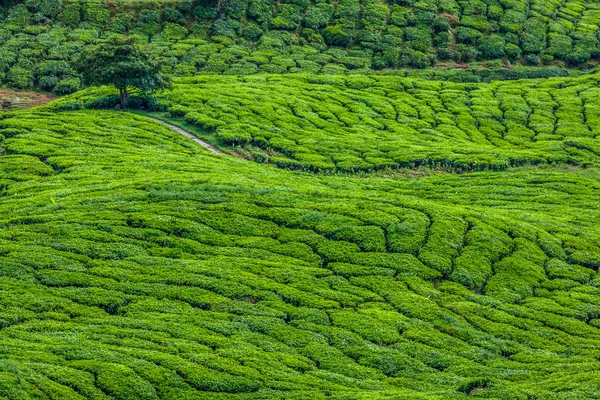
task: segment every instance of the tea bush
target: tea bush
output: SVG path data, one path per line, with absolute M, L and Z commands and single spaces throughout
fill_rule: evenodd
M 95 101 L 108 90 L 87 91 L 44 108 L 1 115 L 0 283 L 0 396 L 8 398 L 113 398 L 118 399 L 293 398 L 595 398 L 598 392 L 600 295 L 598 288 L 600 174 L 595 147 L 595 78 L 473 87 L 414 80 L 377 80 L 366 77 L 315 77 L 319 84 L 296 78 L 290 80 L 295 101 L 285 101 L 276 75 L 267 80 L 215 78 L 215 90 L 203 89 L 203 81 L 183 82 L 169 100 L 184 115 L 194 112 L 222 122 L 216 129 L 240 123 L 265 123 L 264 140 L 289 138 L 299 153 L 310 153 L 314 139 L 307 132 L 354 126 L 411 141 L 392 121 L 398 121 L 416 132 L 438 128 L 453 140 L 519 151 L 526 141 L 503 145 L 510 128 L 540 134 L 546 124 L 571 123 L 565 148 L 590 168 L 531 167 L 457 174 L 421 170 L 422 175 L 336 176 L 289 171 L 229 156 L 217 156 L 162 125 L 128 113 L 92 110 L 52 111 Z M 352 163 L 380 157 L 375 151 L 406 149 L 375 140 L 374 147 Z M 537 164 L 560 158 L 558 137 Z M 429 149 L 412 146 L 414 159 L 425 160 Z M 350 13 L 338 16 L 340 24 L 354 21 Z M 586 108 L 589 121 L 575 117 Z M 438 149 L 450 161 L 448 146 Z M 549 128 L 543 135 L 559 136 Z
M 222 147 L 244 152 L 251 158 L 283 168 L 327 173 L 338 172 L 348 173 L 385 171 L 421 167 L 457 172 L 500 170 L 523 165 L 565 165 L 597 168 L 599 149 L 597 142 L 600 111 L 594 102 L 599 94 L 600 75 L 596 73 L 580 77 L 497 82 L 474 85 L 406 78 L 373 76 L 270 75 L 246 77 L 207 77 L 179 78 L 174 91 L 158 95 L 154 101 L 155 109 L 167 109 L 170 115 L 161 116 L 180 124 L 182 119 L 204 138 Z M 71 103 L 82 101 L 92 108 L 102 104 L 97 98 L 106 98 L 105 89 L 91 89 L 56 102 L 54 108 L 69 108 Z
M 295 1 L 247 0 L 225 1 L 175 0 L 144 1 L 140 0 L 113 1 L 53 0 L 48 2 L 25 1 L 0 8 L 0 82 L 14 87 L 27 89 L 35 87 L 63 94 L 77 90 L 75 67 L 80 49 L 114 33 L 130 34 L 136 37 L 150 55 L 164 63 L 169 73 L 180 76 L 188 76 L 215 72 L 232 75 L 291 72 L 348 73 L 406 68 L 422 69 L 436 65 L 441 68 L 435 74 L 446 79 L 461 81 L 524 78 L 540 74 L 556 74 L 557 67 L 586 68 L 597 65 L 600 55 L 598 6 L 594 1 L 574 0 L 551 2 L 517 0 L 508 2 L 495 0 L 437 1 L 347 0 L 343 1 L 317 0 Z M 59 62 L 65 68 L 46 74 L 36 71 L 36 66 Z M 477 62 L 487 67 L 465 70 L 451 68 L 469 62 Z M 512 64 L 533 66 L 525 71 L 512 68 Z M 422 72 L 398 71 L 403 74 L 418 74 Z

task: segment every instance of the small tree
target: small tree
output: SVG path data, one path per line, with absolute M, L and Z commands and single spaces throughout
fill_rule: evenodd
M 84 50 L 79 61 L 78 68 L 82 75 L 82 81 L 86 86 L 105 85 L 111 85 L 119 90 L 121 107 L 124 110 L 127 106 L 129 91 L 132 88 L 138 89 L 144 92 L 150 92 L 171 88 L 171 79 L 161 72 L 161 65 L 151 60 L 135 42 L 135 38 L 118 35 L 113 35 L 96 45 Z

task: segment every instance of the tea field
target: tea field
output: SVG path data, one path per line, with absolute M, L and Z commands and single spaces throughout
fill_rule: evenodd
M 489 69 L 496 78 L 548 76 L 569 74 L 564 68 L 589 70 L 600 62 L 600 2 L 596 0 L 348 0 L 93 0 L 6 0 L 0 3 L 0 83 L 23 89 L 37 88 L 62 94 L 71 93 L 81 88 L 80 77 L 75 68 L 82 50 L 115 33 L 133 35 L 149 54 L 163 62 L 169 73 L 181 76 L 204 74 L 309 73 L 332 74 L 395 70 L 402 74 L 414 74 L 413 69 L 460 67 L 470 71 L 442 71 L 439 75 L 463 81 L 487 79 Z
M 8 0 L 0 2 L 0 323 L 0 400 L 326 400 L 432 399 L 575 400 L 600 398 L 600 6 L 599 0 Z
M 600 72 L 579 77 L 468 84 L 393 77 L 290 75 L 266 75 L 242 77 L 203 76 L 177 79 L 175 90 L 157 96 L 150 108 L 169 112 L 167 118 L 178 121 L 208 140 L 262 163 L 271 163 L 284 168 L 325 172 L 368 172 L 425 166 L 448 171 L 503 170 L 510 167 L 526 165 L 563 165 L 598 168 L 600 157 Z M 111 90 L 91 89 L 54 103 L 57 109 L 106 106 L 116 102 Z
M 446 87 L 438 92 L 419 81 L 396 81 L 397 98 L 392 97 L 391 82 L 377 80 L 362 88 L 362 104 L 352 82 L 339 78 L 320 85 L 289 77 L 298 101 L 287 98 L 277 77 L 246 80 L 214 77 L 214 88 L 201 79 L 181 80 L 171 97 L 164 95 L 170 111 L 208 115 L 217 127 L 240 133 L 239 123 L 253 136 L 255 123 L 268 125 L 284 151 L 331 158 L 330 164 L 341 168 L 335 154 L 350 157 L 359 145 L 378 156 L 393 146 L 407 149 L 409 163 L 431 156 L 421 148 L 424 134 L 448 160 L 456 160 L 459 149 L 484 146 L 496 164 L 513 153 L 535 166 L 492 168 L 459 174 L 424 163 L 418 174 L 395 169 L 388 176 L 350 173 L 341 176 L 291 170 L 236 157 L 215 155 L 164 126 L 131 113 L 93 110 L 57 111 L 82 100 L 84 93 L 38 109 L 1 114 L 0 127 L 2 135 L 0 217 L 0 398 L 13 399 L 502 399 L 593 399 L 600 393 L 600 202 L 600 173 L 594 117 L 595 76 L 580 81 L 519 83 L 514 89 L 497 84 L 477 89 Z M 287 145 L 288 136 L 323 142 L 322 151 L 310 143 Z M 513 124 L 539 140 L 508 134 Z M 349 127 L 353 122 L 369 133 L 363 137 Z M 389 126 L 381 138 L 368 128 Z M 462 108 L 478 113 L 468 119 Z M 577 110 L 588 110 L 584 120 Z

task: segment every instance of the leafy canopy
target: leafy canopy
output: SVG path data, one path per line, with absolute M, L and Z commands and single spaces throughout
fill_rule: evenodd
M 162 73 L 160 64 L 150 59 L 136 43 L 134 38 L 121 35 L 113 35 L 96 45 L 84 50 L 79 63 L 79 68 L 82 74 L 83 84 L 90 86 L 107 85 L 116 87 L 120 91 L 122 108 L 126 108 L 129 88 L 139 89 L 144 92 L 149 92 L 171 88 L 171 79 Z

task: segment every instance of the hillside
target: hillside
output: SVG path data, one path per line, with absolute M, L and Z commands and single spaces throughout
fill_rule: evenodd
M 52 111 L 53 106 L 3 115 L 0 125 L 3 136 L 1 227 L 0 395 L 9 398 L 109 399 L 398 398 L 593 398 L 599 391 L 600 298 L 597 273 L 600 262 L 599 210 L 600 176 L 598 168 L 531 168 L 461 174 L 427 173 L 422 176 L 375 177 L 325 176 L 290 171 L 229 156 L 217 156 L 161 125 L 131 114 L 111 111 Z M 598 155 L 588 154 L 590 165 L 598 166 Z
M 426 400 L 590 400 L 600 398 L 600 0 L 9 0 L 0 2 L 0 276 L 0 400 Z
M 298 72 L 321 73 L 342 73 L 350 71 L 376 71 L 402 68 L 455 67 L 468 68 L 467 63 L 477 62 L 481 65 L 468 74 L 449 73 L 452 79 L 471 80 L 486 79 L 490 74 L 487 70 L 499 70 L 491 75 L 498 78 L 562 75 L 568 73 L 559 67 L 586 68 L 596 66 L 600 56 L 599 30 L 600 4 L 596 1 L 571 0 L 567 1 L 427 0 L 417 2 L 382 0 L 310 0 L 146 1 L 75 1 L 57 0 L 27 1 L 5 8 L 0 23 L 0 80 L 13 87 L 52 90 L 60 94 L 73 92 L 81 86 L 74 69 L 80 50 L 113 33 L 128 33 L 136 36 L 150 54 L 163 61 L 171 73 L 183 76 L 204 73 L 244 74 Z M 546 71 L 512 69 L 512 65 L 546 66 Z
M 392 77 L 355 76 L 266 75 L 239 78 L 210 76 L 177 79 L 174 90 L 159 94 L 145 107 L 168 112 L 161 115 L 188 128 L 224 149 L 229 148 L 261 163 L 272 163 L 284 168 L 326 172 L 369 172 L 404 168 L 427 167 L 448 171 L 501 170 L 520 165 L 561 165 L 599 167 L 600 104 L 600 73 L 574 78 L 494 82 L 487 84 L 464 84 Z M 53 109 L 71 109 L 115 106 L 119 101 L 114 91 L 104 88 L 83 91 L 53 104 Z

